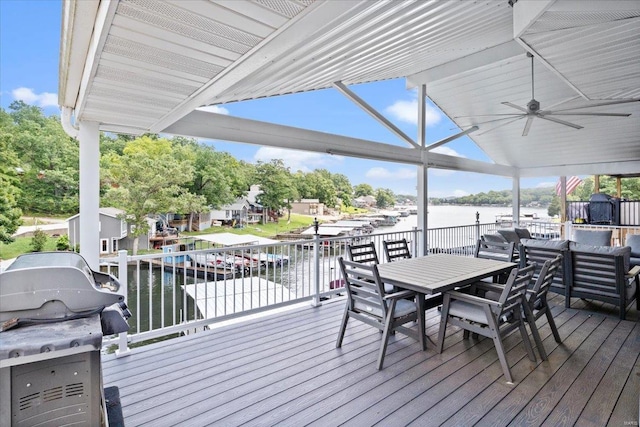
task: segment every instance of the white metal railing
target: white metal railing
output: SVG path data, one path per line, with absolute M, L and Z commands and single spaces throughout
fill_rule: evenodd
M 191 250 L 181 252 L 128 256 L 124 250 L 120 252 L 118 258 L 101 258 L 101 268 L 119 278 L 122 292 L 132 313 L 129 332 L 106 338 L 102 341 L 107 346 L 117 345 L 117 355 L 128 354 L 128 345 L 203 328 L 213 323 L 304 301 L 311 301 L 312 305 L 320 305 L 322 299 L 341 292 L 342 283 L 338 261 L 339 257 L 346 257 L 347 244 L 374 241 L 383 263 L 382 241 L 406 238 L 416 255 L 420 230 L 414 230 L 388 233 L 383 232 L 357 236 L 326 238 L 317 236 L 313 239 L 245 246 Z
M 409 231 L 371 233 L 367 235 L 290 241 L 257 245 L 194 250 L 172 253 L 132 256 L 127 256 L 125 251 L 121 251 L 119 257 L 101 259 L 102 268 L 119 278 L 122 292 L 132 313 L 129 333 L 103 339 L 106 345 L 118 345 L 118 354 L 127 354 L 128 345 L 197 329 L 213 323 L 309 300 L 312 305 L 320 305 L 322 299 L 340 292 L 342 283 L 338 262 L 339 257 L 346 257 L 347 244 L 372 241 L 376 244 L 381 262 L 385 262 L 382 245 L 383 240 L 407 239 L 414 254 L 422 255 L 419 245 L 422 230 L 414 229 Z M 473 225 L 428 229 L 428 253 L 444 252 L 472 256 L 475 242 L 482 234 L 495 233 L 503 224 L 477 222 Z M 533 237 L 541 239 L 570 238 L 572 228 L 614 229 L 614 244 L 622 244 L 626 232 L 640 234 L 640 228 L 565 224 L 536 221 L 520 225 L 528 228 Z

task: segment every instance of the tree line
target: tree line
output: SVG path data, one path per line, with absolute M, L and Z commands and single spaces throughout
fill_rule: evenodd
M 252 164 L 237 159 L 227 152 L 216 151 L 214 147 L 189 138 L 180 137 L 166 138 L 151 134 L 138 137 L 100 133 L 100 205 L 120 208 L 126 212 L 126 221 L 133 226 L 134 234 L 142 235 L 148 231 L 147 216 L 170 212 L 191 215 L 211 208 L 215 209 L 233 202 L 239 197 L 246 195 L 251 185 L 259 184 L 262 192 L 257 201 L 267 209 L 277 211 L 290 208 L 293 201 L 301 199 L 317 199 L 328 207 L 351 206 L 353 198 L 362 195 L 374 195 L 380 208 L 392 206 L 397 199 L 390 189 L 373 189 L 369 184 L 352 185 L 344 174 L 333 174 L 324 169 L 317 169 L 311 172 L 292 171 L 279 159 Z M 58 115 L 45 116 L 40 108 L 17 101 L 12 103 L 7 112 L 0 107 L 0 242 L 8 242 L 19 225 L 22 213 L 50 215 L 73 215 L 79 211 L 79 142 L 68 136 L 62 129 Z

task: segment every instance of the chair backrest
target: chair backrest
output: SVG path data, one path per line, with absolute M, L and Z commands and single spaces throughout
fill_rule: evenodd
M 384 301 L 385 290 L 378 272 L 377 265 L 369 265 L 351 261 L 347 261 L 340 257 L 339 262 L 348 295 L 351 310 L 384 318 L 386 314 L 387 307 Z
M 537 278 L 532 288 L 528 292 L 528 301 L 532 309 L 542 302 L 546 300 L 546 296 L 554 281 L 555 276 L 559 271 L 562 263 L 563 257 L 562 255 L 558 255 L 553 260 L 549 259 L 545 261 L 540 270 Z
M 521 228 L 515 227 L 514 230 L 520 239 L 525 239 L 523 238 L 531 239 L 532 237 L 528 229 L 526 228 Z
M 504 243 L 508 241 L 500 234 L 498 233 L 490 233 L 486 234 L 483 234 L 480 239 L 489 242 L 493 242 Z
M 510 262 L 513 262 L 514 258 L 514 242 L 491 242 L 481 239 L 476 242 L 474 257 Z
M 520 258 L 521 268 L 524 264 L 537 263 L 536 271 L 533 278 L 539 277 L 541 269 L 545 262 L 549 260 L 553 260 L 560 255 L 562 256 L 561 266 L 553 278 L 551 288 L 552 291 L 564 294 L 565 286 L 570 281 L 571 267 L 571 259 L 569 255 L 569 240 L 544 240 L 522 239 L 520 247 Z
M 371 265 L 379 263 L 379 259 L 377 253 L 375 245 L 373 242 L 357 245 L 347 245 L 347 252 L 351 261 L 359 263 Z
M 524 268 L 515 268 L 511 271 L 498 301 L 502 304 L 501 309 L 498 309 L 497 315 L 500 316 L 507 313 L 512 313 L 516 315 L 520 315 L 520 304 L 523 302 L 526 291 L 532 278 L 535 267 L 533 264 Z
M 391 262 L 395 261 L 399 259 L 406 259 L 412 257 L 409 249 L 407 240 L 404 238 L 400 240 L 388 241 L 383 241 L 383 245 L 386 258 L 387 262 Z

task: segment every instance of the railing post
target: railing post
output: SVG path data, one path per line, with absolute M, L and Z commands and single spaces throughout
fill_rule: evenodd
M 474 243 L 480 240 L 480 220 L 479 222 L 480 215 L 478 211 L 477 211 L 475 215 L 476 219 L 475 223 L 476 233 L 476 238 Z
M 118 278 L 120 285 L 119 293 L 124 296 L 124 302 L 128 303 L 128 268 L 127 257 L 128 255 L 126 250 L 120 250 L 118 253 Z M 123 332 L 119 334 L 118 343 L 118 349 L 115 351 L 116 357 L 123 357 L 130 354 L 130 350 L 128 347 L 128 343 L 127 332 Z
M 319 224 L 317 218 L 314 218 L 314 224 L 313 222 L 314 230 L 314 285 L 315 293 L 312 299 L 311 305 L 314 307 L 318 307 L 322 305 L 320 299 L 320 242 L 318 232 Z
M 565 224 L 564 230 L 564 234 L 563 238 L 567 240 L 570 240 L 572 236 L 572 222 L 570 221 L 566 221 Z

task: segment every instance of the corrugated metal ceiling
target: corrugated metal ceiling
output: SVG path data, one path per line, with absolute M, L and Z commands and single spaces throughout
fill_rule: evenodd
M 554 164 L 573 164 L 612 161 L 640 160 L 639 128 L 640 102 L 581 110 L 632 113 L 630 118 L 573 116 L 561 118 L 585 127 L 581 131 L 536 118 L 527 137 L 521 136 L 526 118 L 487 132 L 502 121 L 486 123 L 499 117 L 491 115 L 519 113 L 501 102 L 524 106 L 531 98 L 531 74 L 526 49 L 536 54 L 535 95 L 544 109 L 583 106 L 591 100 L 640 98 L 640 2 L 615 1 L 582 3 L 566 0 L 553 1 L 521 34 L 522 54 L 508 55 L 470 67 L 457 65 L 457 61 L 484 55 L 490 59 L 492 48 L 507 44 L 514 39 L 513 8 L 505 1 L 407 1 L 221 0 L 201 1 L 120 0 L 107 26 L 101 50 L 97 54 L 93 78 L 89 78 L 76 112 L 77 119 L 101 122 L 103 129 L 129 129 L 135 132 L 160 131 L 199 106 L 330 87 L 335 81 L 351 84 L 409 76 L 418 84 L 422 73 L 448 66 L 446 74 L 428 83 L 428 96 L 462 128 L 478 124 L 481 130 L 469 136 L 497 163 L 523 167 Z

